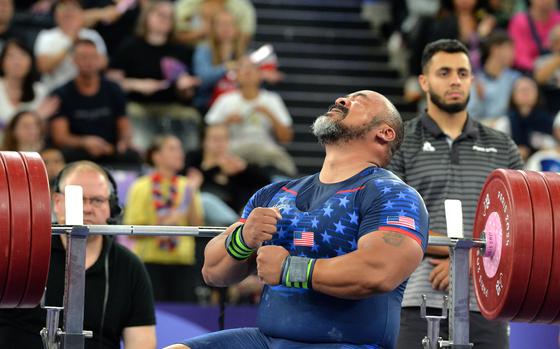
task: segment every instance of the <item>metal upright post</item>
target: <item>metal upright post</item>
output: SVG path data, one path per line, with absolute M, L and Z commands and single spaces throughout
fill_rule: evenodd
M 64 307 L 64 325 L 62 337 L 62 349 L 83 349 L 85 337 L 83 330 L 85 279 L 85 265 L 86 249 L 88 230 L 87 226 L 74 226 L 68 236 L 67 250 L 66 255 L 65 288 Z
M 469 341 L 469 291 L 470 287 L 469 282 L 469 253 L 471 245 L 471 242 L 459 240 L 455 246 L 450 249 L 450 274 L 451 272 L 450 289 L 451 307 L 449 317 L 449 331 L 451 348 L 458 349 L 467 349 L 472 347 Z

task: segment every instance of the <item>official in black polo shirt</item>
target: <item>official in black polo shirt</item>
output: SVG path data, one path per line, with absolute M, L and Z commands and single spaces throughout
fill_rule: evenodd
M 84 317 L 83 329 L 93 331 L 93 337 L 85 339 L 85 349 L 119 349 L 121 340 L 125 349 L 156 349 L 155 314 L 151 284 L 146 270 L 139 258 L 108 236 L 90 235 L 87 242 L 85 264 L 86 269 L 85 282 Z M 108 173 L 96 164 L 88 161 L 71 163 L 63 169 L 56 183 L 53 210 L 59 223 L 65 224 L 64 197 L 63 193 L 66 185 L 82 185 L 84 198 L 83 213 L 84 224 L 94 225 L 104 224 L 119 213 L 118 200 L 114 183 L 109 177 Z M 43 347 L 39 332 L 46 324 L 46 311 L 38 306 L 31 309 L 0 309 L 0 349 L 39 349 Z M 67 237 L 62 235 L 52 237 L 52 247 L 49 273 L 45 298 L 45 304 L 51 306 L 63 306 L 65 263 Z M 63 313 L 58 327 L 62 327 Z
M 425 47 L 422 58 L 422 73 L 419 77 L 419 82 L 427 97 L 427 110 L 405 124 L 405 141 L 393 158 L 389 168 L 420 193 L 424 199 L 430 216 L 430 235 L 446 235 L 444 199 L 457 199 L 462 200 L 464 236 L 472 236 L 472 229 L 476 207 L 481 189 L 489 173 L 496 168 L 522 169 L 522 162 L 514 142 L 505 134 L 487 127 L 468 117 L 466 109 L 473 77 L 467 49 L 459 41 L 443 39 L 430 43 Z M 397 348 L 420 348 L 422 340 L 427 333 L 427 321 L 420 317 L 421 294 L 426 294 L 428 311 L 441 314 L 442 300 L 449 286 L 449 252 L 447 247 L 429 247 L 422 263 L 409 279 L 402 303 L 401 326 Z M 477 349 L 508 349 L 507 322 L 488 321 L 481 316 L 471 284 L 470 311 L 470 338 Z M 449 338 L 447 321 L 442 321 L 440 333 L 443 338 Z

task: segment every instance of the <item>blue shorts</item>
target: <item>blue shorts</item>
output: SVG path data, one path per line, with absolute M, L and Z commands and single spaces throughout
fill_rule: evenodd
M 277 338 L 273 338 L 265 335 L 257 328 L 239 328 L 210 333 L 187 340 L 182 343 L 193 349 L 300 349 L 298 348 L 311 349 L 383 349 L 375 345 L 360 345 L 340 343 L 306 343 Z

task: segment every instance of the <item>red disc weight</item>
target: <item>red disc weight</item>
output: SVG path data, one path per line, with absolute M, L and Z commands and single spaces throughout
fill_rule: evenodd
M 533 248 L 531 268 L 531 273 L 526 295 L 519 312 L 513 319 L 513 321 L 526 322 L 530 322 L 535 319 L 544 301 L 549 282 L 553 250 L 552 251 L 553 239 L 553 226 L 551 223 L 552 213 L 551 200 L 547 185 L 543 178 L 539 173 L 532 171 L 518 171 L 523 174 L 529 188 L 533 213 Z
M 551 266 L 550 279 L 543 304 L 535 319 L 538 322 L 560 322 L 560 253 L 557 251 L 560 251 L 560 174 L 549 172 L 540 172 L 548 187 L 551 199 L 552 213 L 549 223 L 553 228 L 554 233 L 553 240 L 553 252 Z
M 7 280 L 10 256 L 11 238 L 10 215 L 9 192 L 5 166 L 3 162 L 0 158 L 0 308 L 3 308 L 2 296 Z
M 27 176 L 24 163 L 20 156 L 17 152 L 0 152 L 0 156 L 4 162 L 6 169 L 9 192 L 9 196 L 11 223 L 10 227 L 11 233 L 10 256 L 6 286 L 2 298 L 2 303 L 3 307 L 12 308 L 18 305 L 23 295 L 27 281 L 31 240 L 31 211 L 29 199 L 29 188 Z
M 25 163 L 30 190 L 31 224 L 31 239 L 29 271 L 27 277 L 26 287 L 20 302 L 18 308 L 34 307 L 38 305 L 43 294 L 47 280 L 50 262 L 51 238 L 51 216 L 49 184 L 45 166 L 39 154 L 28 152 L 22 152 L 20 155 Z
M 490 173 L 482 189 L 476 211 L 473 232 L 474 238 L 479 238 L 483 232 L 487 231 L 492 233 L 496 239 L 496 248 L 493 256 L 485 257 L 482 249 L 473 249 L 471 253 L 473 281 L 477 300 L 481 313 L 488 319 L 510 320 L 517 314 L 525 297 L 530 276 L 533 250 L 533 218 L 531 200 L 528 187 L 522 174 L 515 170 L 498 169 Z

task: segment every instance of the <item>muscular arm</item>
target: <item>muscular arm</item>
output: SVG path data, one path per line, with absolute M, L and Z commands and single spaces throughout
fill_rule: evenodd
M 124 328 L 123 335 L 124 349 L 156 349 L 156 335 L 155 326 L 150 325 L 148 326 L 133 326 Z
M 228 235 L 232 233 L 235 228 L 241 223 L 235 223 L 226 229 L 226 231 L 212 239 L 206 246 L 204 256 L 205 254 L 204 264 L 202 270 L 202 274 L 205 282 L 209 285 L 219 287 L 227 286 L 241 281 L 247 277 L 255 268 L 255 262 L 254 255 L 244 261 L 238 261 L 232 258 L 227 252 L 225 248 L 225 241 Z
M 314 290 L 336 297 L 348 299 L 359 299 L 368 297 L 376 293 L 388 292 L 394 289 L 407 278 L 416 268 L 422 260 L 423 252 L 421 246 L 413 239 L 403 234 L 389 231 L 378 231 L 363 236 L 359 241 L 357 250 L 342 256 L 326 259 L 317 259 L 313 273 L 312 282 Z

